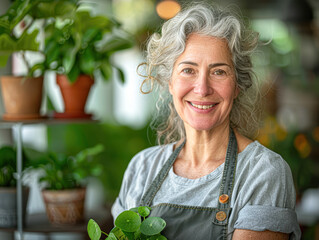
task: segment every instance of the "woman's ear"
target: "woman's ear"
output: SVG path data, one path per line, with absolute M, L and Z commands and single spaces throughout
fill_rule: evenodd
M 170 79 L 168 85 L 170 94 L 172 95 L 172 86 L 171 81 Z
M 234 99 L 237 98 L 240 92 L 240 90 L 237 84 L 235 90 L 235 95 Z

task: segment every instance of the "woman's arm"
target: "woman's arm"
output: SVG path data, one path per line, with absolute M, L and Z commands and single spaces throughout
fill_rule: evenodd
M 241 229 L 236 229 L 234 232 L 232 239 L 233 240 L 277 240 L 288 240 L 289 238 L 289 234 L 277 232 L 267 231 L 256 231 Z

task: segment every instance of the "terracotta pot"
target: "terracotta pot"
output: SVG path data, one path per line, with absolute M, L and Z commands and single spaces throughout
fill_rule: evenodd
M 56 80 L 58 85 L 59 85 L 64 102 L 64 115 L 72 117 L 73 116 L 85 116 L 85 107 L 86 103 L 91 87 L 94 83 L 94 79 L 87 75 L 80 75 L 74 83 L 70 83 L 66 75 L 57 75 Z
M 81 188 L 81 189 L 59 190 L 58 191 L 54 190 L 42 190 L 42 194 L 46 208 L 47 215 L 51 223 L 56 224 L 75 224 L 83 221 L 84 217 L 84 206 L 86 190 L 85 188 Z
M 33 78 L 20 77 L 10 76 L 2 76 L 1 79 L 2 94 L 5 108 L 5 113 L 2 117 L 6 120 L 13 120 L 34 119 L 40 117 L 40 110 L 42 101 L 43 87 L 43 77 Z
M 0 226 L 1 228 L 5 228 L 16 227 L 17 225 L 17 191 L 15 187 L 1 187 L 0 190 Z M 23 187 L 22 190 L 22 200 L 23 198 L 22 205 L 22 214 L 23 224 L 25 224 L 26 213 L 27 203 L 28 203 L 29 189 L 28 187 Z

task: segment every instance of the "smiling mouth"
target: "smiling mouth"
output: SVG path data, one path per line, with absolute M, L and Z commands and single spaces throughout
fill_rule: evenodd
M 204 110 L 209 109 L 217 105 L 217 103 L 209 105 L 198 105 L 191 102 L 189 103 L 194 107 L 198 108 L 199 109 L 203 109 Z

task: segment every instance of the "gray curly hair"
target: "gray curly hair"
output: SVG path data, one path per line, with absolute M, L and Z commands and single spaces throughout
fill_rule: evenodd
M 159 144 L 163 143 L 165 144 L 174 142 L 179 140 L 185 138 L 185 131 L 183 122 L 176 111 L 173 102 L 172 97 L 169 93 L 168 86 L 172 73 L 174 64 L 177 59 L 183 52 L 189 35 L 194 33 L 226 39 L 230 50 L 232 54 L 232 60 L 235 67 L 236 79 L 236 83 L 240 90 L 238 97 L 234 100 L 233 107 L 230 114 L 230 121 L 231 127 L 235 128 L 242 134 L 248 137 L 253 137 L 259 127 L 261 111 L 259 86 L 252 68 L 251 56 L 258 44 L 258 34 L 246 29 L 236 16 L 229 11 L 214 5 L 202 4 L 195 4 L 184 9 L 173 18 L 163 24 L 161 34 L 156 33 L 151 36 L 147 44 L 147 53 L 145 67 L 147 77 L 142 84 L 141 89 L 143 93 L 143 84 L 149 81 L 153 90 L 153 83 L 159 91 L 159 95 L 156 106 L 157 110 L 153 117 L 152 125 L 157 131 L 157 137 Z

